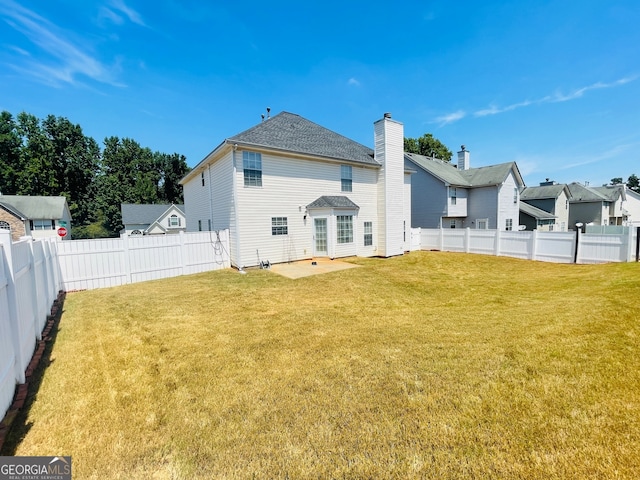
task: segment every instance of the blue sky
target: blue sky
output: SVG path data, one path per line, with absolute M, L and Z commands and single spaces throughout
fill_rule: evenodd
M 66 117 L 101 143 L 106 136 L 130 137 L 153 150 L 184 154 L 192 167 L 224 139 L 259 123 L 268 106 L 273 114 L 288 110 L 366 145 L 373 146 L 373 123 L 388 111 L 405 126 L 405 136 L 418 137 L 430 131 L 454 152 L 466 144 L 474 167 L 516 160 L 527 185 L 532 186 L 547 178 L 566 183 L 576 181 L 599 185 L 640 171 L 640 4 L 637 0 L 614 1 L 569 0 L 377 2 L 372 0 L 312 3 L 285 1 L 259 2 L 199 2 L 191 0 L 108 0 L 0 1 L 0 109 L 16 115 L 23 110 L 42 118 L 49 114 Z

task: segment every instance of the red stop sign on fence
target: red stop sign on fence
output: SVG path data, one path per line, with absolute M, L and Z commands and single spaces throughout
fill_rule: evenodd
M 64 227 L 59 227 L 57 231 L 57 234 L 61 237 L 65 237 L 67 234 L 67 229 Z

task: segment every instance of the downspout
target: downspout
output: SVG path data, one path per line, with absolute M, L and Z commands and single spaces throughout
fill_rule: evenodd
M 210 162 L 207 166 L 207 172 L 209 191 L 209 197 L 210 223 L 208 226 L 210 231 L 213 227 L 214 229 L 213 220 L 213 208 L 212 187 L 211 183 L 212 185 L 210 170 L 211 165 Z
M 237 148 L 237 144 L 234 144 L 232 148 L 232 154 L 233 176 L 232 182 L 233 194 L 233 205 L 235 221 L 235 233 L 236 255 L 236 267 L 240 273 L 245 273 L 243 267 L 241 259 L 240 242 L 239 214 L 238 209 L 237 180 L 236 152 Z

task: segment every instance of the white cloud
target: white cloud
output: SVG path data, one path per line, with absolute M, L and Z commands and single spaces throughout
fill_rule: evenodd
M 360 87 L 361 85 L 361 83 L 356 79 L 352 77 L 352 78 L 349 79 L 347 83 L 348 85 L 353 86 Z
M 0 2 L 0 14 L 7 19 L 7 23 L 22 33 L 48 57 L 46 61 L 35 61 L 33 57 L 20 65 L 10 65 L 13 69 L 32 76 L 44 83 L 52 85 L 63 83 L 75 84 L 77 76 L 86 76 L 96 81 L 117 86 L 122 86 L 114 79 L 112 70 L 83 49 L 66 38 L 64 33 L 58 27 L 36 13 L 21 6 L 11 0 Z
M 537 105 L 547 103 L 555 103 L 568 101 L 580 98 L 587 92 L 591 90 L 603 89 L 616 87 L 634 81 L 637 77 L 625 77 L 610 83 L 598 82 L 588 86 L 577 89 L 567 94 L 557 93 L 540 98 L 536 100 L 527 100 L 502 107 L 492 105 L 487 108 L 476 111 L 473 115 L 479 117 L 498 114 L 533 105 Z
M 458 111 L 438 117 L 433 122 L 438 123 L 442 126 L 460 120 L 466 116 L 466 112 L 462 110 L 458 110 Z

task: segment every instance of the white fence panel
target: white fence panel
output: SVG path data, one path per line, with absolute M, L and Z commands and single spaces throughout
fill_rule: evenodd
M 213 270 L 230 267 L 228 230 L 217 232 L 199 232 L 157 236 L 124 236 L 118 239 L 76 240 L 57 243 L 57 248 L 63 285 L 66 291 L 102 288 Z
M 16 358 L 12 340 L 13 338 L 10 314 L 10 307 L 8 294 L 9 284 L 8 259 L 5 253 L 5 246 L 0 244 L 0 419 L 11 405 L 15 389 L 16 381 L 16 366 L 15 362 Z
M 470 242 L 469 253 L 487 254 L 495 254 L 497 237 L 495 231 L 489 230 L 469 230 Z
M 13 260 L 14 280 L 16 296 L 17 321 L 19 344 L 14 346 L 17 350 L 19 365 L 26 366 L 35 350 L 36 340 L 40 338 L 40 332 L 37 328 L 36 298 L 37 294 L 33 273 L 30 238 L 13 244 Z
M 628 261 L 629 244 L 630 234 L 623 235 L 601 234 L 582 234 L 580 237 L 580 244 L 578 252 L 578 263 L 599 263 Z
M 530 259 L 532 256 L 532 236 L 533 232 L 503 231 L 498 232 L 499 238 L 499 255 L 525 259 Z
M 420 250 L 421 246 L 421 228 L 411 228 L 410 231 L 410 251 Z
M 466 252 L 466 236 L 467 238 L 466 230 L 462 229 L 443 229 L 442 249 L 447 251 L 460 252 Z
M 421 250 L 437 250 L 489 254 L 560 263 L 573 263 L 576 258 L 576 232 L 502 231 L 493 230 L 453 229 L 429 229 L 421 228 Z M 623 234 L 580 234 L 579 241 L 577 263 L 590 263 L 623 262 L 635 260 L 635 253 L 637 246 L 637 229 L 632 229 Z
M 574 259 L 576 243 L 576 232 L 543 232 L 537 231 L 536 236 L 535 255 L 533 259 L 543 261 L 561 263 L 573 263 Z

